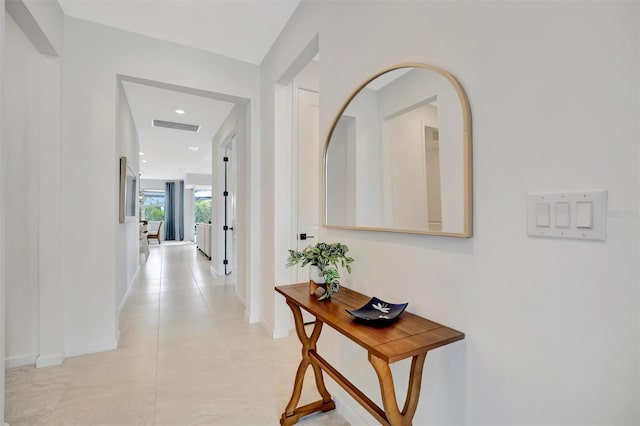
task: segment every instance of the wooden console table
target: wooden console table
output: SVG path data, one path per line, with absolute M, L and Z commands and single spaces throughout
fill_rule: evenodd
M 309 296 L 309 283 L 275 287 L 275 290 L 286 298 L 286 302 L 293 312 L 297 334 L 302 344 L 302 358 L 296 374 L 292 396 L 280 419 L 280 425 L 293 425 L 302 417 L 317 411 L 328 411 L 334 409 L 335 405 L 324 384 L 323 371 L 331 377 L 383 425 L 402 426 L 410 426 L 418 404 L 421 385 L 423 365 L 428 351 L 463 339 L 465 334 L 405 311 L 400 318 L 389 326 L 378 328 L 356 323 L 346 309 L 356 309 L 368 302 L 371 298 L 344 287 L 328 301 L 317 301 L 314 296 Z M 377 374 L 381 391 L 384 411 L 316 352 L 316 344 L 325 323 L 367 350 L 369 360 Z M 389 364 L 412 356 L 410 375 L 406 400 L 402 411 L 398 408 L 391 371 Z M 316 385 L 322 399 L 318 401 L 301 407 L 297 407 L 301 394 L 305 372 L 310 365 L 313 369 Z M 310 336 L 305 333 L 301 310 L 305 310 L 316 317 L 315 325 Z

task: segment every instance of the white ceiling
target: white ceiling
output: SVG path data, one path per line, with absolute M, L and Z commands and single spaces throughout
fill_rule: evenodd
M 260 63 L 301 0 L 58 0 L 66 15 L 212 52 L 256 64 Z M 140 168 L 143 179 L 183 179 L 186 173 L 211 174 L 211 139 L 234 105 L 230 103 L 129 82 L 123 82 L 138 133 L 142 152 Z M 201 130 L 197 133 L 152 127 L 150 122 L 154 119 L 200 125 Z M 176 108 L 187 111 L 184 115 L 175 114 Z M 189 151 L 188 146 L 197 146 L 199 151 Z
M 233 107 L 233 103 L 225 102 L 175 91 L 124 81 L 123 84 L 139 137 L 141 156 L 140 170 L 142 179 L 184 179 L 186 173 L 210 175 L 212 166 L 211 140 Z M 171 129 L 151 127 L 154 119 L 202 126 L 197 133 Z M 180 115 L 175 112 L 176 108 L 184 110 L 185 114 Z M 198 147 L 197 151 L 189 150 L 189 147 Z
M 58 0 L 65 14 L 74 17 L 212 52 L 256 64 L 260 63 L 301 0 Z

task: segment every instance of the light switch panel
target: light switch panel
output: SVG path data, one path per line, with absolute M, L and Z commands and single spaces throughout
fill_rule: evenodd
M 590 191 L 555 193 L 534 193 L 528 195 L 528 235 L 538 237 L 563 238 L 598 240 L 606 240 L 606 213 L 607 191 L 603 190 Z

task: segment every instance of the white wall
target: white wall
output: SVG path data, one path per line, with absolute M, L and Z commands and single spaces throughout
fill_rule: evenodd
M 348 149 L 348 162 L 347 173 L 351 176 L 349 180 L 351 188 L 347 187 L 346 197 L 348 202 L 347 209 L 352 220 L 348 224 L 355 226 L 364 226 L 381 227 L 383 208 L 382 198 L 384 191 L 381 191 L 383 180 L 382 171 L 382 138 L 380 132 L 379 101 L 377 92 L 365 88 L 351 102 L 345 112 L 346 116 L 355 120 L 354 128 L 349 129 L 348 136 L 352 142 Z M 341 222 L 328 222 L 340 226 Z
M 116 260 L 116 304 L 119 313 L 124 306 L 130 289 L 140 266 L 139 241 L 139 207 L 136 202 L 136 217 L 125 217 L 125 223 L 119 223 L 116 227 L 116 248 L 115 252 Z M 116 157 L 126 156 L 128 165 L 137 177 L 137 189 L 141 189 L 139 175 L 139 157 L 140 147 L 138 134 L 136 129 L 128 100 L 122 83 L 118 80 L 117 85 L 116 151 Z M 119 204 L 119 191 L 117 191 L 115 204 Z M 119 174 L 116 174 L 116 185 L 119 185 Z
M 184 241 L 195 241 L 194 231 L 195 227 L 194 197 L 194 189 L 189 188 L 185 188 L 184 193 Z
M 60 136 L 61 62 L 59 58 L 41 55 L 31 39 L 32 34 L 26 35 L 12 18 L 7 17 L 6 27 L 7 43 L 7 73 L 5 81 L 4 113 L 8 124 L 6 154 L 11 159 L 4 168 L 7 185 L 7 237 L 13 249 L 7 252 L 8 303 L 7 320 L 7 364 L 13 366 L 35 363 L 41 366 L 61 363 L 64 356 L 61 315 L 62 310 L 60 256 L 58 248 L 61 232 L 60 225 Z
M 57 44 L 54 50 L 52 44 L 62 32 L 62 13 L 57 2 L 24 2 L 15 0 L 5 6 L 12 18 L 7 18 L 7 62 L 9 70 L 2 82 L 7 88 L 7 96 L 3 97 L 4 114 L 10 124 L 6 130 L 7 142 L 4 153 L 11 159 L 3 169 L 7 185 L 7 237 L 16 249 L 7 252 L 7 275 L 11 284 L 7 296 L 10 308 L 7 321 L 8 337 L 6 352 L 8 365 L 21 365 L 35 362 L 38 367 L 59 364 L 64 358 L 63 333 L 63 305 L 59 242 L 62 234 L 61 223 L 61 100 L 62 46 Z
M 426 171 L 424 139 L 424 125 L 438 128 L 438 117 L 435 107 L 428 105 L 423 106 L 385 120 L 383 124 L 383 143 L 385 180 L 390 180 L 389 185 L 393 190 L 383 205 L 391 204 L 391 218 L 392 228 L 399 229 L 428 230 L 429 226 Z M 458 163 L 463 159 L 459 156 Z
M 211 185 L 211 175 L 201 174 L 186 174 L 184 179 L 186 186 L 192 185 L 201 186 L 207 186 Z
M 254 100 L 258 98 L 258 66 L 249 64 L 202 51 L 67 17 L 65 21 L 64 50 L 64 118 L 63 226 L 69 229 L 62 242 L 64 279 L 66 300 L 65 339 L 67 354 L 74 355 L 112 348 L 116 345 L 116 302 L 115 297 L 116 269 L 116 228 L 118 224 L 117 188 L 118 155 L 116 147 L 116 81 L 118 75 L 127 76 L 227 95 L 229 99 L 241 98 Z M 252 111 L 251 133 L 256 135 L 259 124 L 258 114 Z M 70 231 L 79 229 L 92 229 L 91 233 Z
M 6 154 L 11 160 L 6 162 L 7 240 L 11 242 L 11 250 L 7 250 L 7 321 L 6 354 L 8 367 L 35 363 L 38 352 L 39 337 L 38 318 L 38 269 L 26 266 L 31 262 L 38 262 L 37 240 L 38 236 L 38 216 L 38 181 L 37 177 L 40 115 L 39 106 L 40 91 L 39 78 L 39 66 L 40 54 L 11 17 L 6 16 L 6 71 L 4 106 L 6 126 Z
M 437 97 L 437 123 L 432 125 L 439 128 L 439 134 L 442 141 L 439 154 L 442 166 L 440 170 L 440 181 L 442 188 L 442 232 L 462 233 L 464 229 L 464 177 L 463 164 L 464 152 L 463 135 L 464 125 L 462 104 L 454 87 L 445 77 L 430 71 L 415 69 L 381 89 L 379 93 L 380 121 L 408 106 L 413 105 Z M 428 224 L 409 226 L 396 220 L 393 227 L 397 229 L 428 229 Z M 417 170 L 424 170 L 424 152 L 418 150 L 412 155 L 421 160 Z M 426 218 L 426 197 L 422 197 L 424 204 L 420 218 Z M 399 187 L 407 186 L 408 182 L 404 181 Z M 423 196 L 426 192 L 426 188 L 421 190 Z M 398 188 L 392 194 L 396 197 Z M 421 180 L 426 182 L 426 175 Z M 387 166 L 382 169 L 388 171 Z M 388 149 L 388 144 L 383 145 Z M 392 155 L 398 152 L 392 151 Z
M 355 175 L 354 170 L 355 160 L 354 156 L 349 154 L 355 151 L 356 140 L 355 135 L 355 118 L 345 116 L 335 125 L 331 144 L 327 146 L 326 183 L 327 188 L 332 188 L 326 192 L 326 204 L 332 208 L 326 210 L 326 222 L 332 224 L 344 224 L 350 226 L 355 226 Z
M 27 34 L 33 43 L 40 52 L 46 55 L 57 57 L 62 56 L 63 48 L 63 38 L 64 26 L 63 24 L 64 14 L 57 0 L 12 0 L 6 3 L 6 7 L 7 11 L 18 24 L 24 33 Z
M 4 173 L 0 173 L 0 377 L 4 377 L 5 373 L 5 328 L 6 322 L 5 318 L 6 306 L 6 197 L 6 178 Z M 4 82 L 5 74 L 5 31 L 0 31 L 0 81 Z M 0 115 L 0 147 L 4 147 L 6 144 L 4 115 L 5 113 L 3 104 L 3 109 Z M 0 420 L 4 420 L 4 405 L 5 387 L 4 380 L 0 380 Z M 5 28 L 5 0 L 0 0 L 0 22 Z M 6 153 L 4 149 L 0 148 L 0 164 L 4 168 L 6 164 Z M 0 84 L 0 99 L 4 99 L 4 84 Z
M 184 218 L 185 240 L 190 241 L 195 241 L 194 228 L 195 230 L 195 190 L 210 187 L 212 177 L 210 173 L 209 175 L 203 174 L 186 174 L 184 180 L 185 184 L 184 207 Z
M 502 2 L 303 2 L 262 64 L 263 148 L 262 200 L 263 224 L 264 300 L 272 293 L 274 255 L 267 251 L 274 234 L 273 169 L 267 166 L 274 156 L 273 119 L 274 84 L 313 36 L 320 33 L 321 134 L 326 135 L 334 115 L 354 87 L 374 72 L 394 64 L 415 61 L 438 66 L 456 75 L 469 96 L 473 120 L 474 170 L 474 237 L 467 239 L 335 230 L 326 230 L 320 238 L 348 244 L 356 261 L 347 283 L 356 290 L 391 301 L 410 301 L 409 310 L 465 332 L 465 340 L 431 352 L 427 358 L 422 393 L 414 424 L 638 424 L 639 333 L 638 312 L 638 223 L 636 217 L 610 217 L 606 243 L 528 238 L 526 234 L 526 196 L 527 192 L 601 188 L 609 190 L 609 208 L 638 209 L 638 56 L 638 3 L 588 2 L 568 3 Z M 362 351 L 327 330 L 319 342 L 320 352 L 370 395 L 378 394 L 377 381 Z M 374 421 L 333 385 L 341 409 L 355 424 Z M 400 387 L 407 376 L 407 362 L 394 367 Z

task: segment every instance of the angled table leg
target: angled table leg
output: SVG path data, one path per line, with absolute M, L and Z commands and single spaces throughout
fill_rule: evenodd
M 298 367 L 295 379 L 291 398 L 282 414 L 280 422 L 281 425 L 290 425 L 294 424 L 302 417 L 317 411 L 321 411 L 325 412 L 335 408 L 335 404 L 325 386 L 322 371 L 319 366 L 312 364 L 309 357 L 309 351 L 316 351 L 316 344 L 321 332 L 323 324 L 320 320 L 316 319 L 314 327 L 311 336 L 307 336 L 304 328 L 304 324 L 300 307 L 288 301 L 286 302 L 292 311 L 294 317 L 296 332 L 302 344 L 302 359 Z M 311 365 L 314 371 L 315 382 L 322 399 L 316 402 L 301 407 L 297 407 L 302 391 L 305 373 L 307 369 Z
M 426 357 L 426 353 L 421 354 L 414 356 L 412 360 L 408 388 L 407 394 L 403 410 L 400 411 L 397 404 L 397 398 L 395 392 L 393 379 L 389 365 L 387 362 L 377 357 L 373 354 L 369 352 L 369 360 L 376 372 L 379 381 L 385 412 L 389 421 L 392 426 L 410 426 L 416 411 L 420 393 L 423 367 Z

